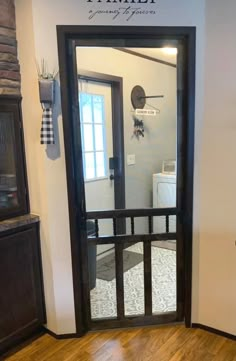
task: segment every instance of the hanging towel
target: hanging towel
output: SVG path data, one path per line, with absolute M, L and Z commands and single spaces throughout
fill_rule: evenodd
M 41 144 L 55 144 L 54 135 L 53 125 L 52 116 L 52 109 L 50 108 L 43 108 L 42 122 L 41 133 Z

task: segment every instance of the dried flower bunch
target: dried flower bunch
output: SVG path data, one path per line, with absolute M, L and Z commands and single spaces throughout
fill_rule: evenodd
M 40 66 L 38 62 L 36 62 L 37 71 L 38 75 L 38 79 L 40 80 L 44 79 L 45 80 L 51 80 L 55 79 L 55 78 L 58 73 L 58 69 L 57 72 L 54 68 L 53 72 L 49 72 L 48 69 L 47 64 L 44 58 L 43 60 L 42 58 Z
M 144 137 L 144 125 L 143 120 L 141 120 L 137 118 L 134 116 L 133 115 L 134 125 L 133 136 L 135 136 L 138 140 L 140 136 Z

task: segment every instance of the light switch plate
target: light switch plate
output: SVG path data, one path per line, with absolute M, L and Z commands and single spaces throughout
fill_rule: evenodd
M 134 165 L 136 162 L 135 158 L 135 154 L 128 154 L 127 157 L 127 165 L 129 166 L 130 165 Z

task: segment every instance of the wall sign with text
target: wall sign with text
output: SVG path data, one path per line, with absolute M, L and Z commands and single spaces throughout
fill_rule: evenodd
M 117 19 L 123 19 L 128 21 L 134 18 L 138 19 L 143 16 L 152 16 L 157 13 L 156 6 L 158 0 L 86 0 L 87 4 L 91 6 L 88 11 L 88 19 L 90 20 L 97 19 L 102 16 L 107 16 L 110 20 L 114 21 Z
M 155 116 L 157 115 L 157 111 L 153 109 L 135 109 L 135 115 L 139 116 L 146 115 L 151 116 Z

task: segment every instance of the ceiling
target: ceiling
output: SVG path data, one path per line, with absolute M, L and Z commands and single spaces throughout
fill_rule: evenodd
M 124 48 L 126 49 L 133 52 L 156 59 L 158 59 L 162 61 L 165 61 L 172 64 L 176 65 L 177 60 L 177 56 L 176 54 L 172 54 L 174 48 L 173 47 L 170 51 L 169 48 L 130 48 Z

